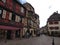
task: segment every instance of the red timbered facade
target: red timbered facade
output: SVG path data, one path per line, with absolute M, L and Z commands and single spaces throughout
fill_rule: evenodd
M 21 4 L 15 0 L 0 0 L 0 38 L 10 39 L 19 38 L 21 37 L 21 34 L 23 26 L 22 19 L 25 15 L 25 9 L 22 4 Z M 2 37 L 2 35 L 3 35 L 3 36 Z

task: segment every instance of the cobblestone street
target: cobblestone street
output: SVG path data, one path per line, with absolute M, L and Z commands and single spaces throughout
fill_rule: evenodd
M 33 37 L 32 39 L 32 37 L 28 39 L 15 40 L 14 41 L 10 40 L 5 43 L 6 42 L 0 42 L 0 45 L 52 45 L 52 37 L 47 36 L 43 35 L 39 36 L 41 37 Z M 54 37 L 54 39 L 55 45 L 60 45 L 60 38 Z

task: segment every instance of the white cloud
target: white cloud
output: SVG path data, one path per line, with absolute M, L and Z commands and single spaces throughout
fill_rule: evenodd
M 60 13 L 60 0 L 25 0 L 28 2 L 35 8 L 35 11 L 38 15 L 39 13 L 40 19 L 40 25 L 41 27 L 47 24 L 46 23 L 46 22 L 50 15 L 54 12 L 58 10 Z

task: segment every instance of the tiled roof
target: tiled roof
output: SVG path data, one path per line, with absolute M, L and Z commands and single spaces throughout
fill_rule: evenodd
M 51 21 L 60 21 L 60 14 L 56 12 L 55 12 L 48 18 L 48 22 Z
M 27 4 L 31 6 L 33 9 L 33 6 L 29 3 L 27 2 L 22 5 L 27 5 Z

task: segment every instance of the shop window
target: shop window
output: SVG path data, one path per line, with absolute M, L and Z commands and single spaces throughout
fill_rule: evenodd
M 15 37 L 18 38 L 20 37 L 20 30 L 16 30 Z
M 3 10 L 3 13 L 2 18 L 4 18 L 5 20 L 6 16 L 6 10 Z
M 58 21 L 55 21 L 54 24 L 58 24 Z
M 9 39 L 11 39 L 11 33 L 12 31 L 11 30 L 7 30 L 6 34 L 6 38 Z
M 22 21 L 21 20 L 20 16 L 16 15 L 15 21 L 18 22 Z

